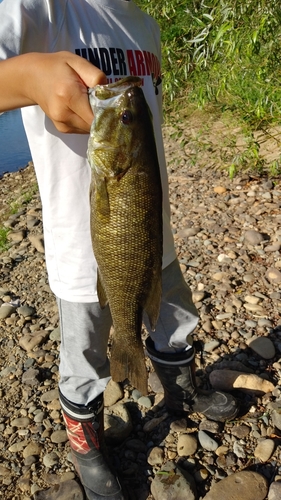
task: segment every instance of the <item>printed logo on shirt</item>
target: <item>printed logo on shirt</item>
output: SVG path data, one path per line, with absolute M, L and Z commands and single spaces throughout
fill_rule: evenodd
M 157 96 L 158 92 L 157 86 L 161 84 L 161 72 L 160 63 L 157 57 L 153 53 L 146 51 L 128 49 L 126 52 L 119 48 L 106 48 L 100 47 L 98 48 L 89 48 L 75 49 L 75 53 L 89 61 L 104 72 L 107 77 L 107 83 L 112 83 L 119 80 L 119 79 L 129 75 L 142 77 L 151 75 Z

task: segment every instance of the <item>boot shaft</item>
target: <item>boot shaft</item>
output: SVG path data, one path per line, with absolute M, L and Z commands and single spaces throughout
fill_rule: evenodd
M 64 420 L 69 441 L 73 452 L 84 455 L 92 451 L 100 450 L 101 444 L 104 438 L 103 413 L 103 395 L 101 395 L 88 405 L 87 406 L 77 405 L 69 401 L 60 393 L 60 401 Z
M 238 406 L 235 399 L 232 395 L 217 391 L 212 390 L 208 391 L 203 391 L 197 388 L 195 374 L 195 350 L 193 347 L 184 352 L 176 353 L 164 353 L 156 351 L 152 341 L 149 337 L 146 341 L 147 351 L 156 372 L 164 389 L 164 397 L 167 408 L 170 412 L 176 415 L 181 415 L 187 412 L 192 411 L 204 414 L 207 418 L 217 421 L 223 421 L 234 418 L 238 412 Z

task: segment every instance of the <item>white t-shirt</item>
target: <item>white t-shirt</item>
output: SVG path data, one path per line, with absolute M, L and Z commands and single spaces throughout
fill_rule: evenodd
M 155 134 L 162 180 L 164 237 L 163 268 L 171 263 L 176 257 L 170 223 L 170 217 L 167 176 L 161 128 L 162 114 L 160 75 L 160 35 L 158 26 L 152 18 L 140 10 L 132 0 L 12 0 L 3 0 L 0 4 L 0 60 L 27 52 L 53 52 L 67 50 L 86 58 L 105 72 L 109 83 L 130 74 L 140 76 L 143 80 L 143 90 L 153 115 Z M 88 135 L 64 134 L 60 133 L 38 105 L 22 109 L 23 119 L 37 176 L 42 202 L 46 260 L 50 285 L 53 291 L 61 299 L 76 302 L 88 302 L 97 301 L 96 284 L 96 263 L 93 253 L 90 234 L 89 188 L 91 174 L 86 156 L 87 152 Z

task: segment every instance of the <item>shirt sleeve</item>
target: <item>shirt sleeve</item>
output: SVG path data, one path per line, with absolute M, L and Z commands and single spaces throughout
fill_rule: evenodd
M 50 52 L 52 49 L 52 45 L 55 41 L 62 21 L 67 0 L 3 0 L 0 4 L 0 60 L 8 58 L 28 52 Z

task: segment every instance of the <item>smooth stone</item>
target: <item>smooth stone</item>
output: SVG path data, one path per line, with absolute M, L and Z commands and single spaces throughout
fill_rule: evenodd
M 245 242 L 250 244 L 250 245 L 254 246 L 258 245 L 265 240 L 265 238 L 263 234 L 255 230 L 246 230 L 244 234 L 244 238 Z
M 197 494 L 194 478 L 186 471 L 168 462 L 160 469 L 160 474 L 156 474 L 151 484 L 151 490 L 154 500 L 197 500 Z
M 32 316 L 34 315 L 36 311 L 34 307 L 26 305 L 24 305 L 19 307 L 18 307 L 17 311 L 19 315 L 21 315 L 25 317 Z
M 151 465 L 153 466 L 155 465 L 159 465 L 163 464 L 165 454 L 163 449 L 159 447 L 154 447 L 149 453 L 147 458 L 147 462 Z
M 195 454 L 197 450 L 198 446 L 197 440 L 195 436 L 188 434 L 181 434 L 178 439 L 177 447 L 177 451 L 179 456 L 189 456 Z
M 203 500 L 264 500 L 267 494 L 268 488 L 266 479 L 262 475 L 255 472 L 247 471 L 244 471 L 232 474 L 213 485 Z
M 23 451 L 23 457 L 26 458 L 32 455 L 33 456 L 41 455 L 40 454 L 42 449 L 42 445 L 39 445 L 41 444 L 34 442 L 30 442 Z
M 33 386 L 38 385 L 39 381 L 38 379 L 40 374 L 39 370 L 34 368 L 29 368 L 23 373 L 22 378 L 22 383 L 27 385 L 29 386 Z
M 271 483 L 268 494 L 268 500 L 280 500 L 281 498 L 281 481 L 276 481 L 272 483 Z
M 218 447 L 219 446 L 217 442 L 212 438 L 204 431 L 203 430 L 199 430 L 198 434 L 198 438 L 200 443 L 203 448 L 209 451 L 215 451 Z
M 44 330 L 36 332 L 33 334 L 27 334 L 25 335 L 19 339 L 19 344 L 22 348 L 23 349 L 28 352 L 32 351 L 35 347 L 41 345 L 49 336 L 49 332 Z
M 239 458 L 246 458 L 246 455 L 245 450 L 243 445 L 237 441 L 235 441 L 233 445 L 233 451 L 235 455 Z
M 215 434 L 219 433 L 221 430 L 221 424 L 217 422 L 205 419 L 201 421 L 199 425 L 199 430 L 201 430 L 209 432 Z
M 46 490 L 42 491 L 36 491 L 34 495 L 34 500 L 84 500 L 84 495 L 82 487 L 74 480 L 68 480 L 70 481 L 65 481 Z
M 259 442 L 257 446 L 254 451 L 254 456 L 263 462 L 265 462 L 270 459 L 270 458 L 273 453 L 275 446 L 275 444 L 273 440 L 269 439 L 262 440 L 264 441 Z
M 0 310 L 0 319 L 4 319 L 8 318 L 16 311 L 16 307 L 13 306 L 9 304 L 5 303 L 1 305 Z
M 43 460 L 43 464 L 44 462 L 45 467 L 50 468 L 54 465 L 56 465 L 59 461 L 59 457 L 56 452 L 52 452 L 45 455 L 44 454 Z
M 51 390 L 46 392 L 41 395 L 40 399 L 42 403 L 47 403 L 51 402 L 56 399 L 59 399 L 59 390 L 57 389 L 53 389 Z
M 115 382 L 111 379 L 110 379 L 109 383 L 108 383 L 104 392 L 104 405 L 107 406 L 111 406 L 115 404 L 118 400 L 122 399 L 123 395 L 123 391 L 119 383 Z
M 272 283 L 277 284 L 281 283 L 281 272 L 277 269 L 272 267 L 268 269 L 265 275 L 266 278 Z
M 234 426 L 231 430 L 231 434 L 237 438 L 240 439 L 242 439 L 249 435 L 250 431 L 251 433 L 251 429 L 249 426 L 241 424 L 243 425 Z
M 215 186 L 213 189 L 213 191 L 217 194 L 223 194 L 228 190 L 223 186 Z
M 62 443 L 64 443 L 68 441 L 68 439 L 67 432 L 64 430 L 56 430 L 51 434 L 50 438 L 52 442 L 57 444 Z
M 204 351 L 207 352 L 211 352 L 215 349 L 220 345 L 220 342 L 216 340 L 211 340 L 213 341 L 207 342 L 204 344 Z
M 29 234 L 28 237 L 29 241 L 38 252 L 43 254 L 45 253 L 44 244 L 44 240 L 43 235 L 39 235 Z
M 31 421 L 30 418 L 26 417 L 20 417 L 13 420 L 12 420 L 10 425 L 13 427 L 22 428 L 27 428 Z
M 142 406 L 146 408 L 150 408 L 152 407 L 152 403 L 150 398 L 146 396 L 141 396 L 137 401 L 138 405 L 141 406 Z
M 242 392 L 258 394 L 256 395 L 272 392 L 274 389 L 274 385 L 270 382 L 254 374 L 250 374 L 232 370 L 226 370 L 214 370 L 210 373 L 209 378 L 211 384 L 214 389 L 219 390 L 223 390 L 227 391 L 235 389 L 240 389 Z
M 259 337 L 253 336 L 255 337 L 252 337 L 247 341 L 246 342 L 249 347 L 260 356 L 264 359 L 270 359 L 274 357 L 276 352 L 275 349 L 273 342 L 268 338 L 266 337 Z
M 280 411 L 274 410 L 273 411 L 271 416 L 272 420 L 272 421 L 275 427 L 279 430 L 281 430 L 281 413 L 278 412 Z
M 51 333 L 50 332 L 49 338 L 54 341 L 59 342 L 61 340 L 61 336 L 60 327 L 55 328 Z

